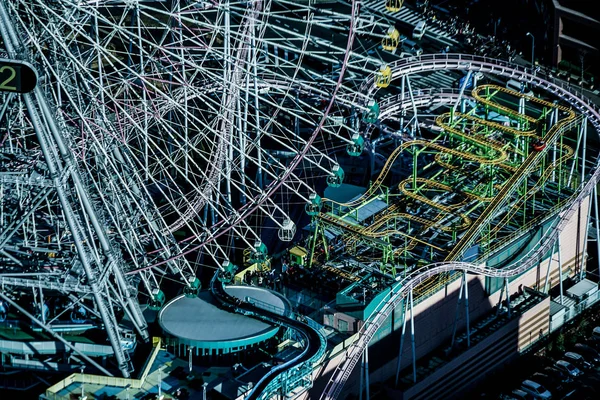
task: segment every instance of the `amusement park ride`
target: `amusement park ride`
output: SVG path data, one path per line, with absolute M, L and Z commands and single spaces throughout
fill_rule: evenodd
M 68 354 L 79 357 L 101 374 L 128 377 L 135 371 L 130 358 L 137 339 L 145 342 L 154 334 L 145 313 L 162 310 L 174 290 L 188 298 L 199 297 L 204 268 L 216 270 L 206 282 L 220 308 L 293 331 L 304 349 L 289 362 L 273 367 L 248 393 L 248 398 L 266 399 L 313 385 L 313 369 L 330 357 L 324 326 L 296 312 L 276 313 L 257 300 L 236 298 L 225 290 L 247 271 L 281 269 L 279 259 L 268 253 L 275 243 L 288 242 L 283 262 L 340 278 L 342 295 L 363 282 L 364 320 L 321 395 L 336 399 L 381 323 L 402 302 L 422 302 L 470 272 L 506 280 L 525 273 L 552 254 L 561 231 L 578 206 L 596 192 L 598 151 L 588 145 L 600 125 L 597 107 L 555 79 L 503 61 L 461 54 L 436 54 L 398 59 L 387 63 L 355 50 L 355 37 L 361 34 L 392 55 L 403 40 L 396 27 L 361 15 L 357 1 L 349 1 L 344 13 L 326 12 L 307 2 L 112 2 L 0 0 L 0 29 L 3 58 L 25 61 L 39 72 L 38 86 L 29 93 L 0 93 L 0 329 L 21 333 L 0 338 L 3 360 L 14 367 L 38 368 L 23 347 L 27 340 L 47 352 L 53 342 L 57 371 L 79 370 Z M 369 180 L 359 195 L 344 197 L 347 175 L 343 163 L 353 157 L 369 168 Z M 489 262 L 536 228 L 545 235 L 518 257 L 506 257 L 495 265 Z M 418 86 L 419 78 L 436 74 L 466 75 L 459 89 Z M 332 32 L 348 41 L 341 48 L 333 38 L 324 54 L 322 14 L 330 18 Z M 507 88 L 498 82 L 509 79 L 525 81 L 537 91 L 533 96 Z M 108 341 L 82 345 L 87 333 L 105 331 Z M 403 1 L 385 0 L 388 12 L 400 11 Z M 59 341 L 70 350 L 61 356 Z M 472 77 L 494 77 L 482 83 Z M 115 360 L 109 366 L 98 358 Z M 68 341 L 60 334 L 74 333 Z M 307 228 L 295 229 L 304 220 Z

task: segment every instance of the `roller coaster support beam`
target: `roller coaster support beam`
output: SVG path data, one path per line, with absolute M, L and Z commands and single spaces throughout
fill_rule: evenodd
M 560 109 L 556 108 L 552 112 L 548 131 L 558 120 L 559 115 L 558 114 L 559 110 Z M 555 141 L 553 148 L 553 165 L 556 165 L 557 148 L 557 144 Z M 552 173 L 552 181 L 556 181 L 556 168 L 553 168 Z M 560 180 L 560 176 L 559 174 L 559 178 Z M 562 162 L 561 165 L 562 167 Z
M 586 216 L 585 231 L 583 243 L 583 248 L 582 255 L 586 255 L 588 251 L 588 247 L 589 229 L 590 223 L 592 216 L 592 211 L 593 191 L 589 196 L 588 211 Z M 579 260 L 579 280 L 582 280 L 585 276 L 585 256 L 576 258 Z M 580 230 L 578 228 L 578 237 L 580 236 L 579 234 Z
M 413 382 L 417 383 L 417 359 L 415 349 L 415 324 L 413 302 L 413 287 L 408 294 L 408 302 L 404 298 L 404 311 L 402 314 L 402 333 L 400 336 L 400 349 L 398 353 L 398 362 L 396 365 L 396 387 L 398 387 L 398 379 L 400 375 L 400 365 L 402 362 L 402 351 L 404 348 L 404 335 L 406 332 L 406 312 L 407 314 L 409 303 L 410 305 L 410 344 L 412 356 L 413 376 Z
M 406 317 L 408 310 L 408 301 L 404 300 L 404 308 L 402 314 L 402 331 L 400 337 L 400 344 L 397 363 L 395 382 L 396 389 L 398 387 L 400 368 L 401 370 L 401 364 L 404 345 L 404 340 L 406 329 Z
M 498 311 L 500 311 L 500 307 L 502 304 L 502 293 L 506 293 L 506 314 L 510 319 L 510 290 L 508 284 L 508 278 L 504 278 L 504 284 L 502 288 L 502 292 L 500 294 L 500 299 L 498 302 Z
M 463 271 L 464 288 L 465 298 L 465 309 L 466 321 L 467 343 L 467 347 L 470 347 L 470 325 L 469 306 L 468 287 L 467 272 Z
M 459 289 L 458 297 L 457 302 L 455 314 L 455 318 L 453 326 L 453 331 L 450 348 L 453 349 L 453 348 L 455 341 L 456 334 L 459 316 L 460 305 L 462 297 L 464 281 L 465 280 L 461 280 L 461 285 Z
M 559 280 L 560 300 L 560 304 L 563 305 L 563 272 L 561 256 L 561 252 L 560 235 L 557 240 L 558 265 L 559 272 L 558 274 Z
M 594 203 L 595 226 L 596 234 L 597 259 L 598 267 L 598 279 L 600 279 L 600 244 L 599 246 L 600 240 L 600 225 L 598 207 L 598 199 L 597 186 L 595 186 L 593 191 Z
M 506 292 L 506 297 L 507 311 L 507 315 L 510 319 L 510 294 L 508 277 L 505 277 L 504 280 L 504 284 Z
M 521 116 L 525 114 L 525 99 L 524 97 L 520 97 L 519 99 L 518 112 Z M 527 129 L 526 122 L 520 117 L 518 121 L 520 121 L 518 123 L 519 129 Z
M 409 77 L 407 75 L 406 77 L 406 81 L 409 94 L 413 110 L 413 127 L 411 130 L 411 137 L 415 139 L 415 131 L 418 131 L 420 134 L 420 129 L 417 116 L 418 116 L 418 113 L 416 103 L 414 99 Z
M 451 122 L 453 122 L 457 106 L 460 104 L 465 90 L 468 83 L 471 79 L 472 72 L 473 71 L 469 70 L 460 88 L 459 94 L 457 98 L 455 103 L 451 109 L 451 119 L 450 117 Z
M 369 386 L 370 386 L 369 378 L 368 357 L 368 344 L 364 350 L 362 360 L 362 368 L 360 382 L 360 387 L 359 400 L 363 400 L 363 390 L 367 391 L 366 392 L 365 400 L 370 400 Z
M 416 369 L 416 360 L 415 339 L 414 316 L 413 289 L 412 287 L 409 293 L 410 309 L 411 335 L 411 349 L 412 357 L 413 377 L 413 381 L 415 384 L 417 380 Z
M 552 246 L 552 252 L 550 256 L 550 258 L 548 262 L 548 266 L 544 284 L 543 292 L 547 294 L 549 289 L 549 277 L 551 269 L 553 259 L 554 259 L 555 250 L 556 246 L 557 248 L 556 243 Z
M 579 133 L 576 148 L 574 154 L 575 158 L 570 170 L 568 179 L 567 183 L 567 187 L 570 187 L 574 172 L 576 166 L 579 159 L 578 157 L 580 148 L 582 141 L 582 135 L 580 134 Z
M 508 314 L 510 317 L 510 307 L 509 298 L 508 281 L 506 277 L 504 280 L 503 287 L 502 287 L 498 301 L 496 315 L 500 314 L 502 304 L 503 296 L 506 295 L 507 300 L 507 304 Z
M 585 172 L 586 162 L 586 154 L 587 144 L 586 146 L 587 138 L 587 117 L 584 117 L 582 121 L 581 128 L 583 137 L 582 141 L 583 145 L 582 152 L 581 175 L 582 185 L 586 176 Z
M 459 291 L 456 310 L 453 332 L 451 343 L 451 349 L 453 348 L 455 341 L 456 334 L 459 316 L 460 302 L 461 304 L 463 290 L 465 295 L 465 306 L 466 324 L 467 342 L 467 346 L 470 347 L 470 325 L 469 316 L 468 293 L 468 287 L 467 276 L 466 271 L 463 271 L 463 275 L 461 281 L 461 285 Z
M 404 104 L 405 94 L 405 82 L 407 78 L 407 75 L 402 75 L 401 82 L 401 91 L 400 100 L 401 104 Z M 404 121 L 406 113 L 406 109 L 402 108 L 400 112 L 400 127 L 401 135 L 404 131 Z M 395 141 L 396 143 L 396 138 Z

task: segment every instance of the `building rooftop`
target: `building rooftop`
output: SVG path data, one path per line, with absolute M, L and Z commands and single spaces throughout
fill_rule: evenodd
M 224 310 L 216 306 L 209 291 L 204 291 L 194 298 L 180 296 L 165 305 L 160 314 L 160 324 L 165 332 L 177 338 L 180 342 L 203 348 L 225 348 L 249 345 L 270 338 L 277 332 L 278 328 L 253 318 Z M 241 299 L 248 297 L 279 310 L 289 310 L 290 306 L 288 301 L 281 295 L 263 288 L 248 286 L 228 286 L 226 289 L 228 293 Z
M 586 294 L 590 294 L 590 292 L 596 292 L 598 289 L 598 285 L 594 282 L 587 279 L 583 279 L 577 283 L 570 288 L 566 291 L 568 295 L 578 298 L 582 297 Z
M 526 287 L 523 293 L 511 300 L 511 310 L 510 317 L 506 311 L 506 307 L 502 305 L 499 313 L 495 307 L 489 315 L 483 317 L 473 324 L 470 330 L 470 348 L 467 344 L 467 335 L 465 331 L 457 335 L 453 347 L 449 342 L 447 347 L 440 347 L 426 356 L 421 358 L 417 362 L 417 382 L 422 381 L 426 377 L 430 375 L 438 369 L 503 327 L 511 320 L 518 318 L 526 311 L 530 309 L 547 297 L 545 294 L 538 292 Z M 408 388 L 414 384 L 412 368 L 406 368 L 400 375 L 399 384 L 401 388 Z
M 161 349 L 162 342 L 156 337 L 154 346 L 147 363 L 140 375 L 139 379 L 129 379 L 118 377 L 111 377 L 80 373 L 74 373 L 47 389 L 40 399 L 63 400 L 70 400 L 81 395 L 82 391 L 90 399 L 98 399 L 113 396 L 119 399 L 154 399 L 160 390 L 166 400 L 178 398 L 177 392 L 187 392 L 190 399 L 201 399 L 203 389 L 202 384 L 212 382 L 219 378 L 222 373 L 213 373 L 212 369 L 205 369 L 194 367 L 190 374 L 188 367 L 188 363 Z

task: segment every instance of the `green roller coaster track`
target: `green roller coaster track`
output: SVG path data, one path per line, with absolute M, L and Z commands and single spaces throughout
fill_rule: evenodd
M 432 140 L 417 139 L 403 142 L 392 151 L 378 176 L 361 196 L 348 202 L 341 202 L 323 198 L 324 210 L 313 216 L 314 230 L 308 264 L 324 263 L 333 256 L 324 231 L 332 226 L 339 232 L 347 253 L 362 261 L 379 262 L 382 272 L 394 276 L 400 271 L 406 272 L 419 265 L 443 261 L 461 261 L 474 245 L 479 253 L 488 254 L 513 234 L 547 216 L 570 197 L 579 180 L 573 173 L 575 163 L 572 131 L 583 122 L 573 111 L 564 106 L 494 85 L 482 85 L 474 88 L 471 94 L 474 104 L 470 110 L 461 112 L 452 110 L 437 116 L 435 122 L 440 132 Z M 412 157 L 411 173 L 390 189 L 384 186 L 392 169 L 404 153 Z M 374 199 L 387 201 L 387 207 L 367 222 L 354 222 L 346 217 L 356 212 Z M 435 160 L 427 165 L 427 171 L 420 167 L 419 156 L 432 153 Z M 511 123 L 500 123 L 486 119 L 492 112 L 506 118 Z

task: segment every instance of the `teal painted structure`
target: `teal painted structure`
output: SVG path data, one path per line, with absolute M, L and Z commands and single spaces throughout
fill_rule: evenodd
M 219 308 L 213 303 L 213 299 L 209 291 L 201 291 L 197 297 L 191 298 L 183 295 L 175 298 L 167 303 L 159 313 L 159 323 L 165 334 L 165 342 L 184 357 L 192 346 L 195 356 L 215 356 L 236 353 L 258 348 L 266 341 L 275 336 L 279 332 L 279 327 L 248 316 L 230 312 Z M 250 298 L 270 305 L 274 308 L 288 312 L 292 309 L 288 301 L 279 294 L 262 288 L 249 286 L 230 286 L 226 288 L 233 295 L 242 299 Z

